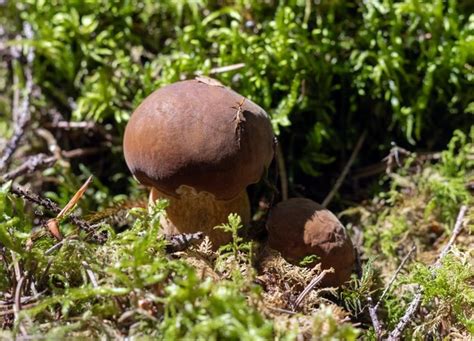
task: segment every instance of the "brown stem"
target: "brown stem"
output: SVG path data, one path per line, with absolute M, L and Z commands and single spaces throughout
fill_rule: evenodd
M 150 201 L 154 202 L 158 199 L 168 199 L 169 205 L 166 209 L 167 216 L 161 222 L 165 235 L 202 232 L 209 237 L 215 249 L 231 240 L 231 235 L 219 229 L 213 227 L 227 223 L 229 214 L 236 213 L 241 217 L 243 225 L 248 225 L 250 222 L 250 206 L 248 197 L 245 190 L 240 193 L 236 198 L 228 201 L 220 201 L 215 199 L 213 195 L 206 192 L 196 193 L 195 189 L 185 186 L 181 186 L 178 190 L 179 197 L 171 197 L 153 188 L 150 194 Z

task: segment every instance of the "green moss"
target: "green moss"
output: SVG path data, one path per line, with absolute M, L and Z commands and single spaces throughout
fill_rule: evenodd
M 96 176 L 75 211 L 87 220 L 89 213 L 109 219 L 95 227 L 110 236 L 103 246 L 90 242 L 87 235 L 65 220 L 59 223 L 65 241 L 61 248 L 45 253 L 57 242 L 43 229 L 41 219 L 49 219 L 52 213 L 41 207 L 32 208 L 9 193 L 9 183 L 0 189 L 0 294 L 9 303 L 17 285 L 15 270 L 19 265 L 40 295 L 24 307 L 16 321 L 7 313 L 0 337 L 14 338 L 24 326 L 32 337 L 63 338 L 116 338 L 125 336 L 147 339 L 292 339 L 303 336 L 324 340 L 334 339 L 375 338 L 366 315 L 367 295 L 378 297 L 411 245 L 417 244 L 416 266 L 407 264 L 380 305 L 379 314 L 387 329 L 394 328 L 413 296 L 413 283 L 424 288 L 423 320 L 418 313 L 406 332 L 407 337 L 445 337 L 473 332 L 472 309 L 472 249 L 468 232 L 458 239 L 459 249 L 449 256 L 434 276 L 425 264 L 436 257 L 439 246 L 447 239 L 461 204 L 472 206 L 472 195 L 466 185 L 473 177 L 474 130 L 471 126 L 474 99 L 472 90 L 473 18 L 465 1 L 320 1 L 225 1 L 202 0 L 196 1 L 108 0 L 72 1 L 19 0 L 0 5 L 5 14 L 0 19 L 8 37 L 17 37 L 25 21 L 33 26 L 34 40 L 9 40 L 4 46 L 35 47 L 33 70 L 35 90 L 31 100 L 31 123 L 13 165 L 21 165 L 23 157 L 52 147 L 31 133 L 42 127 L 51 113 L 60 112 L 65 120 L 90 120 L 101 125 L 109 136 L 104 143 L 107 149 L 97 157 L 63 160 L 45 170 L 17 180 L 64 207 L 90 173 Z M 217 253 L 196 251 L 217 276 L 212 280 L 200 277 L 201 273 L 182 257 L 167 255 L 159 221 L 166 203 L 160 202 L 149 211 L 126 202 L 145 197 L 144 192 L 131 178 L 122 160 L 121 135 L 132 110 L 150 93 L 162 85 L 201 74 L 210 74 L 262 106 L 270 115 L 287 168 L 290 193 L 301 192 L 296 185 L 305 185 L 308 193 L 323 196 L 320 176 L 333 180 L 362 131 L 368 135 L 354 168 L 378 161 L 389 151 L 391 141 L 418 149 L 444 150 L 437 159 L 422 162 L 414 152 L 401 167 L 380 178 L 373 199 L 352 210 L 364 213 L 350 225 L 360 247 L 362 278 L 355 278 L 335 296 L 325 295 L 345 308 L 354 323 L 340 324 L 333 306 L 317 303 L 304 313 L 284 317 L 270 313 L 261 298 L 266 282 L 255 272 L 256 246 L 240 238 L 241 219 L 233 214 L 222 228 L 235 237 Z M 14 132 L 11 124 L 14 81 L 21 90 L 24 80 L 23 59 L 2 58 L 0 65 L 0 133 L 4 139 Z M 49 128 L 62 149 L 96 146 L 96 132 L 77 135 Z M 280 302 L 284 308 L 302 290 L 298 286 L 285 288 Z M 230 72 L 214 73 L 213 68 L 243 63 L 243 67 Z M 440 320 L 450 322 L 449 332 L 440 328 Z M 287 318 L 294 324 L 278 323 Z M 30 285 L 23 292 L 32 294 Z

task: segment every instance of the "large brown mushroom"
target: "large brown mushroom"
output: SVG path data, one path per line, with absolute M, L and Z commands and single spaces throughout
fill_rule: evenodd
M 281 253 L 282 257 L 291 263 L 298 265 L 307 256 L 315 255 L 319 258 L 310 265 L 320 262 L 322 269 L 334 268 L 335 272 L 326 274 L 320 285 L 325 286 L 340 286 L 349 279 L 353 269 L 355 260 L 355 253 L 352 243 L 343 226 L 334 214 L 312 200 L 301 198 L 292 198 L 276 205 L 270 212 L 267 222 L 268 238 L 269 246 Z
M 268 167 L 273 157 L 273 134 L 270 121 L 265 111 L 256 104 L 214 80 L 205 77 L 194 80 L 181 81 L 161 88 L 147 97 L 134 112 L 126 128 L 124 138 L 124 154 L 127 165 L 139 182 L 152 188 L 150 199 L 167 198 L 170 202 L 164 227 L 165 234 L 186 233 L 201 231 L 208 235 L 215 247 L 230 241 L 230 235 L 213 227 L 225 223 L 230 213 L 236 213 L 240 215 L 244 224 L 250 222 L 250 208 L 246 188 L 250 184 L 258 182 Z

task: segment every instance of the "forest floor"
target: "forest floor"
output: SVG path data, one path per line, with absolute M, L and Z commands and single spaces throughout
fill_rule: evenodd
M 136 200 L 122 198 L 111 207 L 85 215 L 80 202 L 99 193 L 100 183 L 90 178 L 73 194 L 64 209 L 54 201 L 8 181 L 1 187 L 0 200 L 2 215 L 0 235 L 1 247 L 0 315 L 2 320 L 1 338 L 71 337 L 141 337 L 201 339 L 217 338 L 234 339 L 292 339 L 296 337 L 319 339 L 391 338 L 427 336 L 468 339 L 473 331 L 474 273 L 474 246 L 472 200 L 474 160 L 473 130 L 470 137 L 457 132 L 445 151 L 418 155 L 396 147 L 384 162 L 384 173 L 376 176 L 386 190 L 358 204 L 351 205 L 338 214 L 347 227 L 358 253 L 358 266 L 350 282 L 341 288 L 317 288 L 323 273 L 319 267 L 305 268 L 290 264 L 266 245 L 265 237 L 253 241 L 240 237 L 240 217 L 232 216 L 224 228 L 234 235 L 234 241 L 214 252 L 208 238 L 166 239 L 159 237 L 159 221 L 166 205 L 163 200 L 147 211 L 144 190 L 137 191 Z M 43 169 L 58 161 L 39 155 L 26 159 L 24 164 L 4 175 L 6 179 L 28 178 L 31 183 L 40 182 L 48 175 Z

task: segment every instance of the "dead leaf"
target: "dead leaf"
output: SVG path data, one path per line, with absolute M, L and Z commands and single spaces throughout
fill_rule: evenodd
M 48 231 L 60 242 L 63 238 L 63 237 L 59 229 L 59 225 L 58 221 L 63 217 L 71 210 L 72 210 L 77 203 L 81 198 L 85 192 L 92 179 L 92 175 L 91 175 L 65 206 L 58 214 L 56 218 L 49 219 L 46 224 Z
M 49 219 L 46 224 L 48 230 L 53 236 L 55 238 L 59 241 L 61 241 L 63 238 L 61 233 L 59 229 L 59 225 L 57 219 L 55 218 L 51 218 L 53 219 Z
M 71 199 L 68 203 L 59 213 L 56 218 L 59 219 L 61 218 L 69 212 L 77 203 L 83 195 L 85 192 L 92 179 L 92 174 Z

